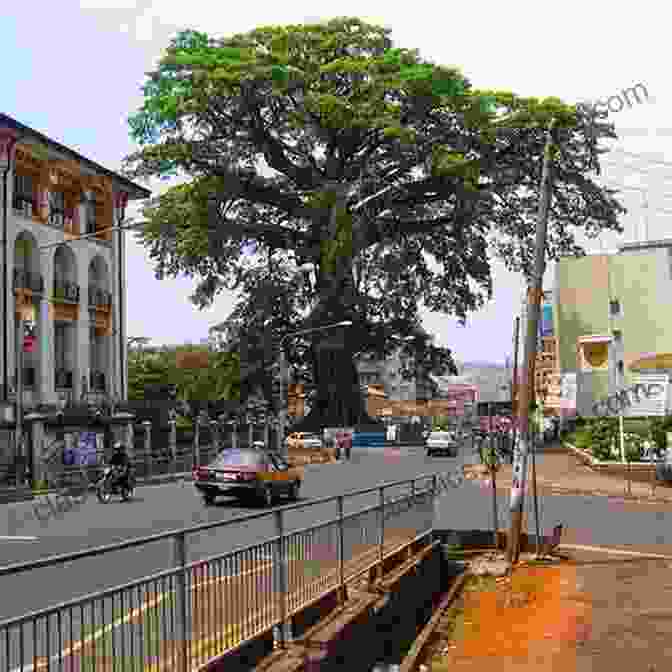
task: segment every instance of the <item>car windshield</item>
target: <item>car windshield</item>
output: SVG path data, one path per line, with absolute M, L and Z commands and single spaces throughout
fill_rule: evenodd
M 452 432 L 433 432 L 429 435 L 431 439 L 448 439 L 452 438 Z
M 259 451 L 251 450 L 228 449 L 223 451 L 211 465 L 216 468 L 235 466 L 258 466 L 264 463 L 265 459 L 264 454 Z

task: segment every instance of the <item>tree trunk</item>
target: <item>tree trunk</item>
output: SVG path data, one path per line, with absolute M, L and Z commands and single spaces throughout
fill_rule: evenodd
M 345 326 L 338 339 L 332 332 L 318 346 L 315 359 L 317 388 L 315 401 L 308 415 L 293 427 L 293 431 L 320 432 L 326 427 L 352 427 L 360 425 L 384 424 L 379 420 L 372 418 L 367 414 L 364 400 L 360 391 L 358 374 L 353 362 L 353 349 L 348 344 L 348 339 L 344 337 Z
M 317 432 L 326 427 L 352 427 L 363 424 L 385 426 L 380 420 L 373 419 L 367 414 L 364 400 L 360 391 L 359 380 L 353 357 L 355 349 L 349 327 L 321 332 L 315 354 L 314 361 L 317 390 L 315 402 L 308 415 L 292 429 L 296 431 Z M 319 296 L 318 304 L 306 321 L 306 328 L 317 328 L 345 320 L 358 321 L 354 307 L 355 293 L 352 263 L 354 250 L 345 243 L 339 246 L 338 253 L 328 262 L 329 253 L 321 257 L 318 286 Z M 339 226 L 349 228 L 350 232 L 346 239 L 352 235 L 352 220 L 348 220 L 346 209 L 347 185 L 335 182 L 327 186 L 335 194 L 329 213 L 325 238 L 333 242 L 338 236 Z

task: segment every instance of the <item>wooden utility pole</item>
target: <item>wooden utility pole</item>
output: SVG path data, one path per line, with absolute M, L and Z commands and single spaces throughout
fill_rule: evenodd
M 519 557 L 523 510 L 523 503 L 527 465 L 527 456 L 531 438 L 530 427 L 530 406 L 533 399 L 534 379 L 534 370 L 537 347 L 537 338 L 543 288 L 547 234 L 547 224 L 552 192 L 552 164 L 555 147 L 555 119 L 549 125 L 544 151 L 540 200 L 536 228 L 535 257 L 533 273 L 528 290 L 528 303 L 527 330 L 525 346 L 525 363 L 519 397 L 518 410 L 520 433 L 520 442 L 515 454 L 510 502 L 511 526 L 507 541 L 506 561 L 511 565 L 517 562 Z

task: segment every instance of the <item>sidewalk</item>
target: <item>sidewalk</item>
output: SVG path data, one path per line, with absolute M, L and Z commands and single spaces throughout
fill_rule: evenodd
M 538 490 L 547 494 L 585 494 L 622 497 L 626 496 L 627 480 L 616 476 L 597 473 L 581 462 L 558 442 L 550 445 L 536 455 L 536 477 Z M 649 501 L 672 502 L 672 488 L 661 482 L 656 482 L 653 494 L 651 484 L 632 480 L 630 488 L 631 494 L 629 498 Z M 496 475 L 497 489 L 511 489 L 512 465 L 503 465 Z M 531 455 L 528 459 L 528 485 L 531 474 Z
M 640 670 L 644 672 L 661 672 L 669 666 L 670 655 L 669 642 L 672 635 L 672 611 L 669 600 L 669 578 L 672 560 L 631 558 L 611 554 L 602 550 L 571 552 L 570 562 L 548 566 L 519 566 L 511 578 L 494 580 L 482 591 L 465 591 L 453 634 L 434 654 L 428 667 L 435 672 L 450 670 L 454 672 L 530 672 L 534 671 L 611 672 L 615 670 Z

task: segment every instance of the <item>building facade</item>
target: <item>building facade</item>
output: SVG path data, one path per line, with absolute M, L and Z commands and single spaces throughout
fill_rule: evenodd
M 121 223 L 128 200 L 146 199 L 150 192 L 5 115 L 0 114 L 0 155 L 4 156 L 5 175 L 0 165 L 0 221 L 6 228 L 6 242 L 1 265 L 7 280 L 4 305 L 0 306 L 5 326 L 0 332 L 0 377 L 4 405 L 15 403 L 17 391 L 17 354 L 23 361 L 21 380 L 25 410 L 38 405 L 57 406 L 70 402 L 127 399 L 126 316 L 126 280 L 123 259 L 125 232 L 108 230 Z M 91 236 L 79 240 L 75 238 L 87 234 Z
M 594 254 L 579 258 L 561 258 L 556 269 L 555 327 L 558 335 L 559 362 L 562 373 L 576 374 L 576 403 L 578 415 L 595 416 L 594 404 L 638 382 L 668 380 L 672 370 L 669 355 L 672 350 L 672 319 L 669 309 L 669 298 L 672 293 L 672 239 L 625 244 L 614 254 Z M 643 409 L 633 408 L 632 413 L 644 413 Z M 665 400 L 665 407 L 669 409 L 669 400 Z

